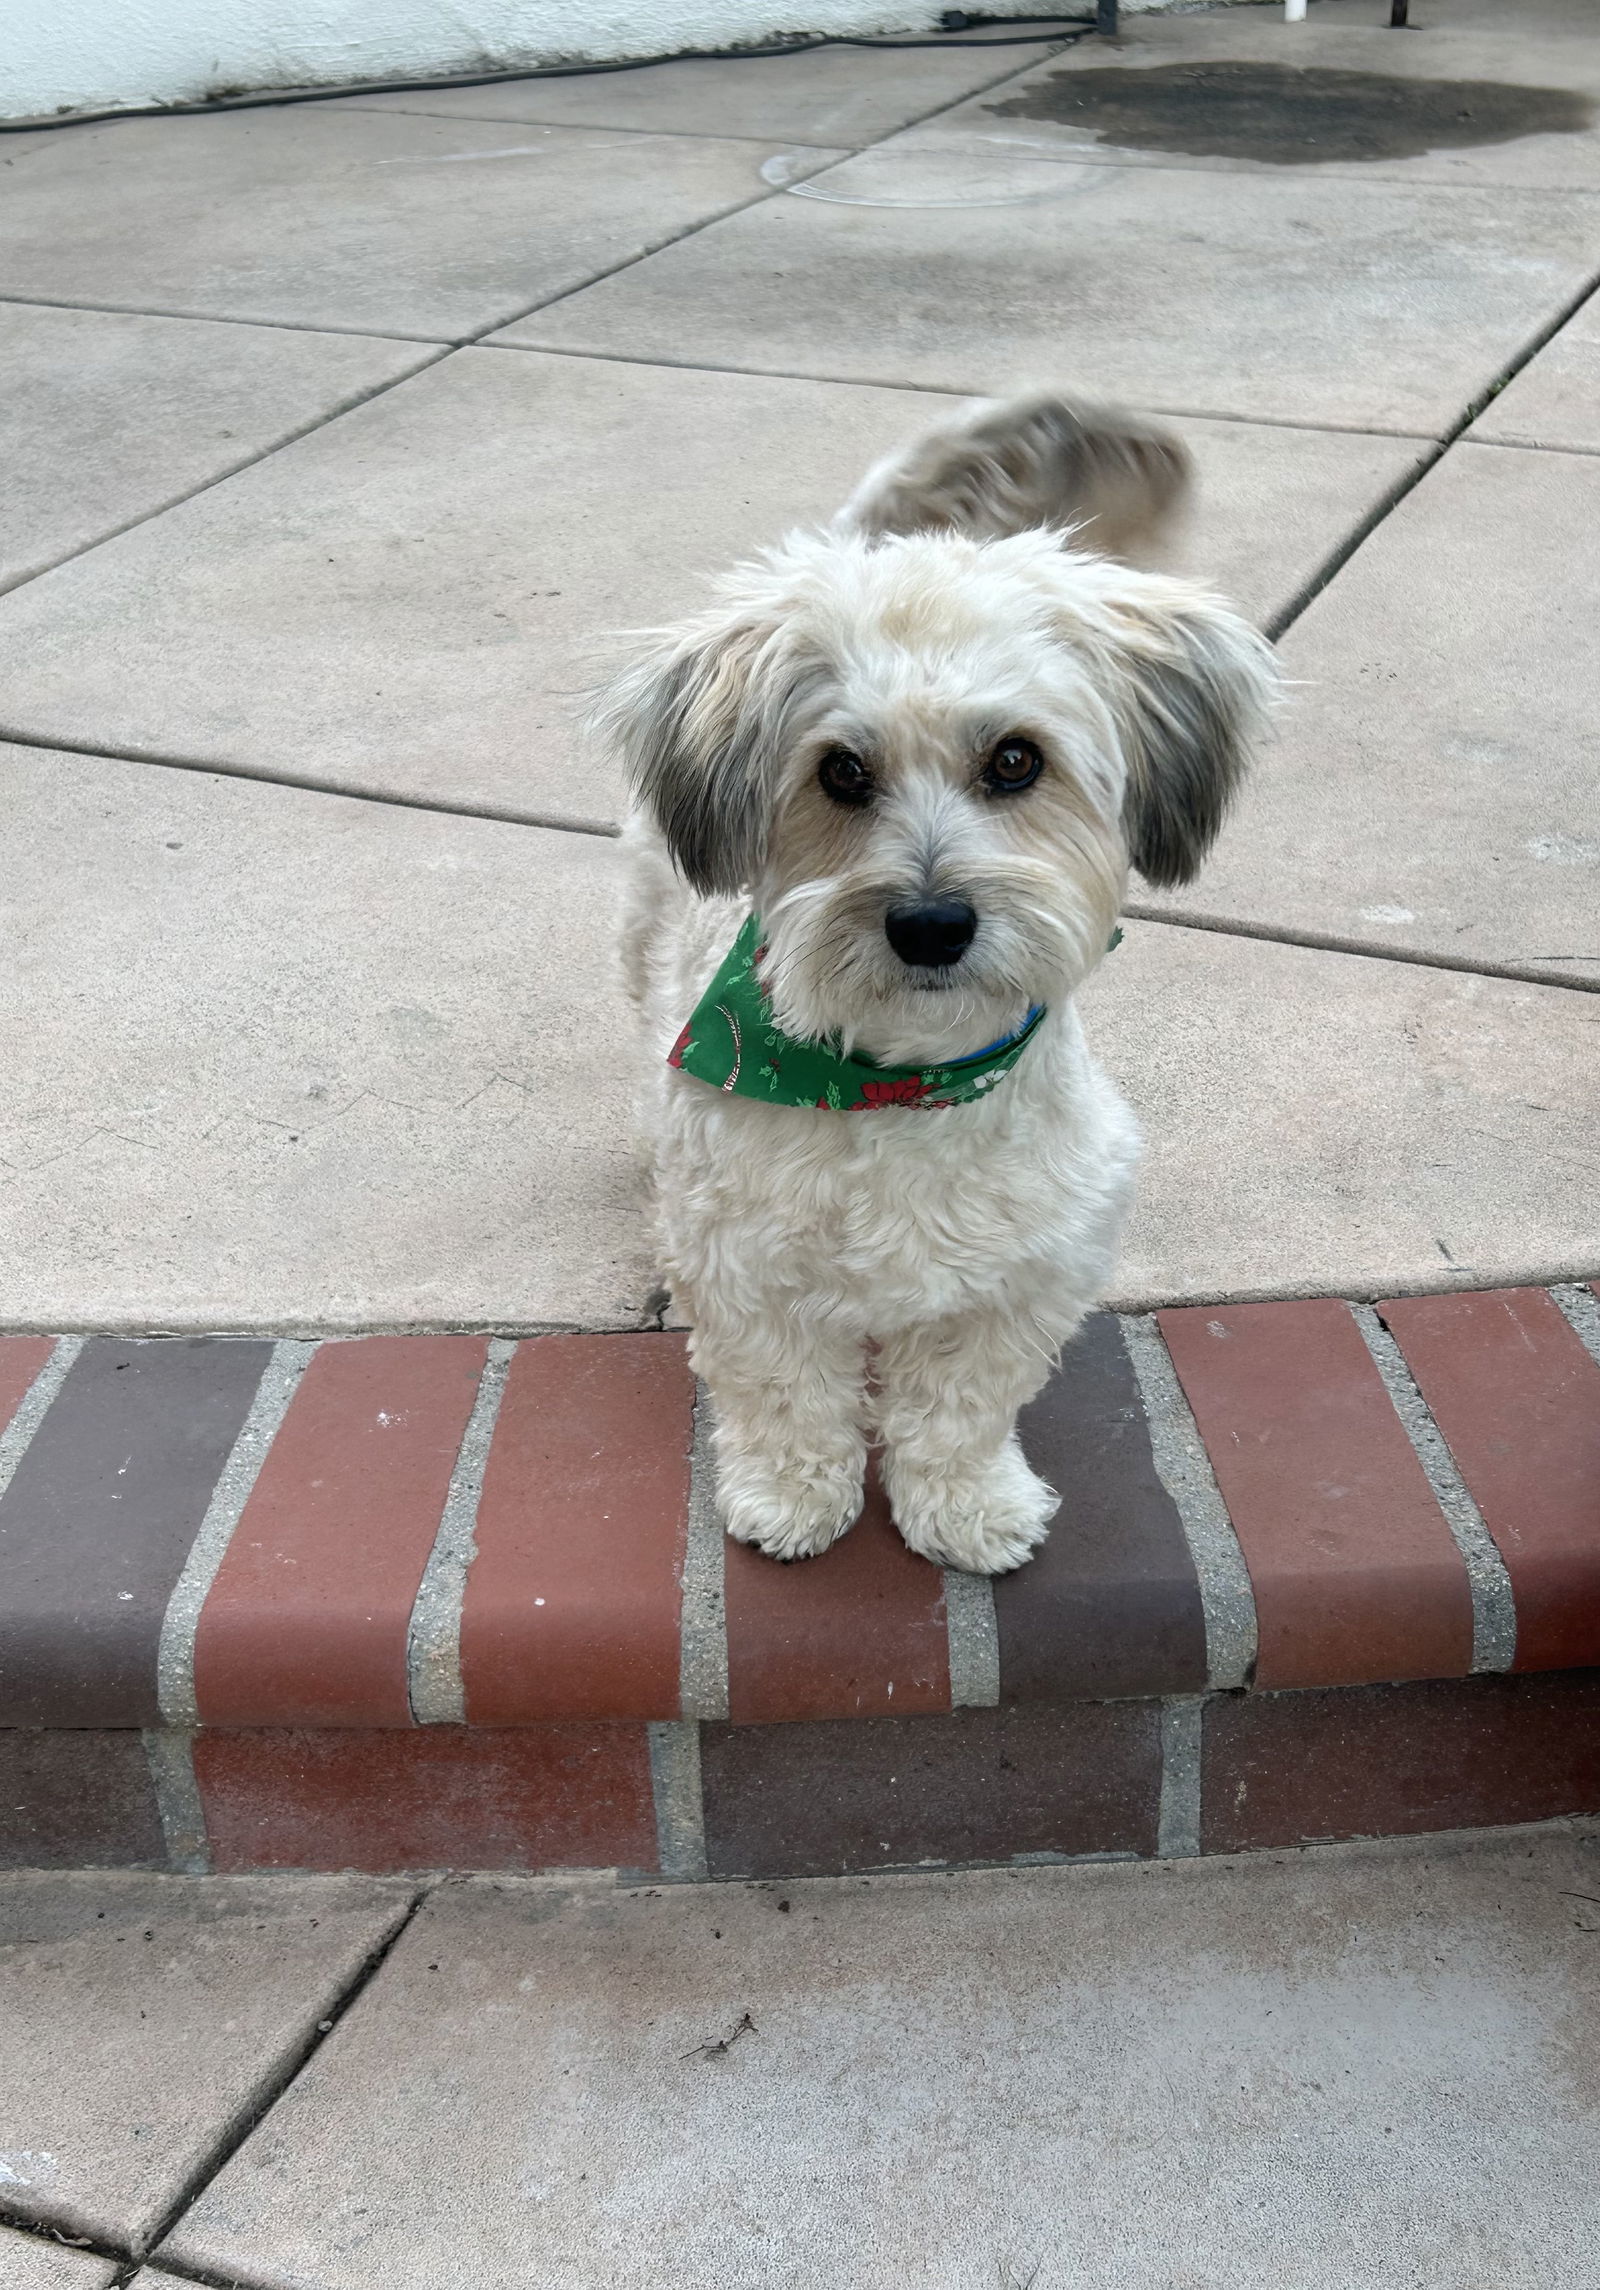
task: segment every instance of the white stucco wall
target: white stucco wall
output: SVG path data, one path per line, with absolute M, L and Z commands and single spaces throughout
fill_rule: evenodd
M 565 59 L 602 60 L 758 41 L 780 31 L 871 32 L 928 28 L 948 0 L 3 0 L 0 11 L 0 117 L 13 119 L 95 108 L 204 100 L 226 92 L 521 68 Z

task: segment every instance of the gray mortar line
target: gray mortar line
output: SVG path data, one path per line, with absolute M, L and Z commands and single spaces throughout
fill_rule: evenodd
M 1158 1820 L 1157 1854 L 1161 1859 L 1195 1857 L 1200 1853 L 1201 1799 L 1201 1753 L 1203 1696 L 1169 1697 L 1162 1702 L 1160 1721 L 1162 1765 Z
M 489 1343 L 485 1367 L 452 1473 L 440 1524 L 412 1609 L 407 1640 L 408 1695 L 416 1724 L 462 1724 L 467 1719 L 460 1659 L 461 1614 L 467 1576 L 476 1551 L 475 1531 L 485 1468 L 516 1342 L 498 1337 Z
M 1515 1652 L 1517 1622 L 1514 1596 L 1507 1568 L 1458 1469 L 1398 1345 L 1371 1305 L 1354 1303 L 1351 1310 L 1464 1561 L 1469 1579 L 1473 1613 L 1472 1672 L 1502 1672 L 1510 1669 Z
M 1600 1366 L 1600 1302 L 1588 1286 L 1563 1282 L 1552 1286 L 1549 1292 L 1592 1358 Z
M 87 1339 L 80 1335 L 60 1336 L 6 1428 L 0 1432 L 0 1496 L 5 1492 L 33 1437 Z
M 728 1666 L 723 1563 L 723 1531 L 716 1507 L 716 1475 L 712 1402 L 704 1384 L 696 1385 L 687 1534 L 682 1583 L 680 1678 L 680 1707 L 685 1720 L 726 1721 L 729 1707 Z
M 680 1719 L 651 1722 L 647 1728 L 660 1875 L 682 1882 L 704 1882 L 708 1877 L 700 1748 L 700 1719 L 726 1719 L 728 1693 L 722 1526 L 717 1515 L 713 1420 L 710 1397 L 704 1385 L 697 1382 L 691 1442 L 687 1530 L 681 1582 L 680 1635 Z
M 1258 1643 L 1256 1609 L 1249 1571 L 1199 1431 L 1153 1315 L 1118 1316 L 1143 1401 L 1155 1470 L 1176 1506 L 1196 1570 L 1204 1615 L 1208 1683 L 1217 1688 L 1241 1688 L 1253 1679 Z
M 1000 1672 L 997 1622 L 991 1578 L 947 1568 L 943 1573 L 952 1708 L 998 1706 L 1000 1695 Z
M 660 1876 L 682 1882 L 704 1882 L 708 1877 L 698 1721 L 693 1720 L 653 1721 L 648 1726 L 649 1755 L 658 1846 Z
M 252 1404 L 216 1484 L 191 1550 L 171 1594 L 162 1623 L 157 1660 L 158 1704 L 163 1725 L 189 1731 L 199 1724 L 193 1669 L 195 1636 L 200 1613 L 248 1499 L 300 1379 L 317 1345 L 311 1341 L 285 1339 L 274 1344 Z
M 144 1730 L 143 1742 L 170 1866 L 177 1873 L 211 1874 L 209 1842 L 203 1806 L 193 1765 L 193 1733 L 169 1727 Z

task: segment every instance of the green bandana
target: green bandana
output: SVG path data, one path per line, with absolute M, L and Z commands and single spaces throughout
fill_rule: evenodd
M 881 1065 L 867 1058 L 847 1056 L 828 1042 L 793 1038 L 776 1028 L 757 968 L 763 954 L 759 918 L 752 913 L 668 1057 L 671 1065 L 720 1090 L 783 1105 L 850 1111 L 900 1106 L 935 1110 L 986 1096 L 1013 1067 L 1043 1021 L 1043 1007 L 1031 1010 L 1020 1030 L 971 1057 L 940 1066 Z

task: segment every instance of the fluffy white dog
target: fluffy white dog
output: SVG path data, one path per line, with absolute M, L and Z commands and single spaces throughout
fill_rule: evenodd
M 1244 622 L 1199 588 L 1121 562 L 1150 548 L 1186 489 L 1187 457 L 1174 437 L 1132 417 L 1040 397 L 986 409 L 932 435 L 871 474 L 829 531 L 797 533 L 729 577 L 705 616 L 656 636 L 601 709 L 635 788 L 624 959 L 651 1046 L 645 1113 L 670 1276 L 715 1406 L 720 1503 L 729 1533 L 785 1560 L 821 1552 L 858 1517 L 869 1441 L 881 1441 L 886 1492 L 905 1542 L 936 1562 L 982 1573 L 1016 1568 L 1041 1539 L 1057 1500 L 1022 1458 L 1014 1420 L 1109 1279 L 1140 1150 L 1134 1117 L 1087 1052 L 1072 997 L 1110 945 L 1130 864 L 1158 885 L 1189 880 L 1212 840 L 1274 689 L 1269 648 Z

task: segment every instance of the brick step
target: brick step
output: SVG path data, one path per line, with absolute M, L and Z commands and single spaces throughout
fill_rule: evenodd
M 362 1337 L 321 1342 L 222 1338 L 0 1338 L 0 1862 L 391 1868 L 613 1866 L 673 1876 L 799 1874 L 922 1863 L 1229 1849 L 1600 1812 L 1600 1299 L 1578 1285 L 1415 1297 L 1366 1307 L 1323 1298 L 1094 1318 L 1023 1422 L 1030 1459 L 1064 1494 L 1054 1532 L 1032 1565 L 991 1586 L 908 1554 L 875 1491 L 853 1532 L 823 1558 L 784 1568 L 722 1540 L 712 1513 L 709 1454 L 682 1338 L 668 1334 Z

